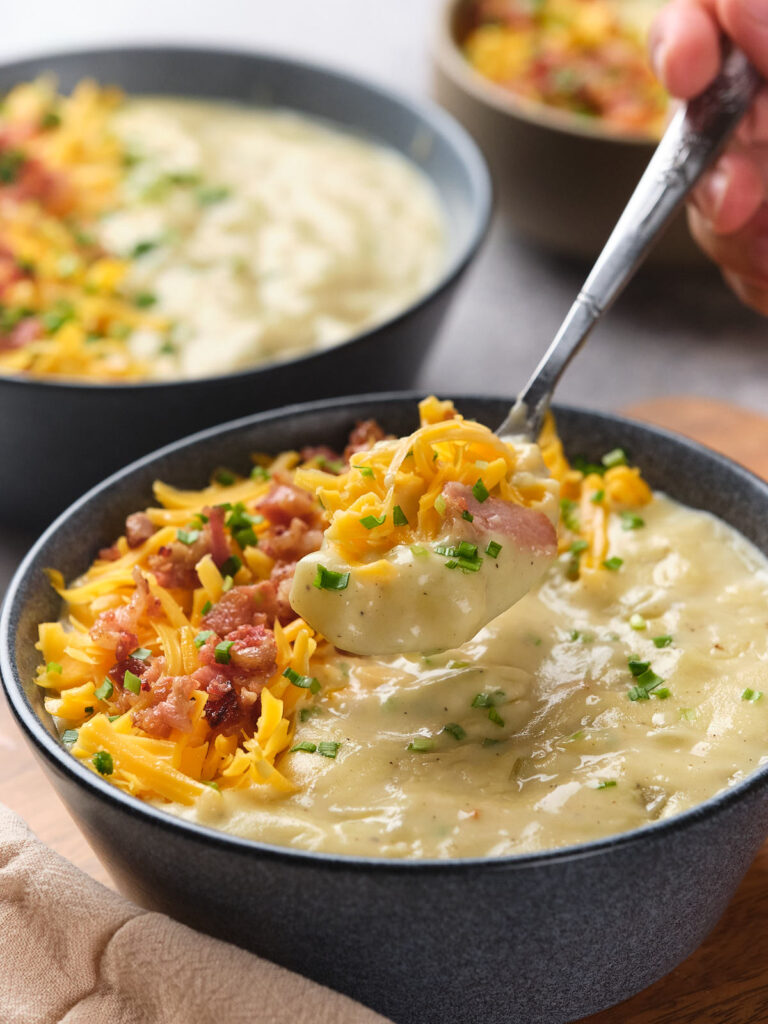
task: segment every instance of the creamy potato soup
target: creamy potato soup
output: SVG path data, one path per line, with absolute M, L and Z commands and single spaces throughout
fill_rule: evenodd
M 300 714 L 291 752 L 282 756 L 281 772 L 299 787 L 295 795 L 269 794 L 266 787 L 206 792 L 193 806 L 171 805 L 174 814 L 248 838 L 315 851 L 402 858 L 495 857 L 579 843 L 622 832 L 679 813 L 742 779 L 764 762 L 768 749 L 768 565 L 762 555 L 732 529 L 711 516 L 659 496 L 643 508 L 643 527 L 628 530 L 618 517 L 610 522 L 609 538 L 614 568 L 569 577 L 566 551 L 535 590 L 459 649 L 420 656 L 362 659 L 334 652 L 314 667 L 323 689 Z

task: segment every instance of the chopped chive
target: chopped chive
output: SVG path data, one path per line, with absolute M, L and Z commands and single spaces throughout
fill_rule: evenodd
M 408 525 L 408 520 L 399 505 L 395 505 L 393 509 L 393 526 L 403 526 Z
M 189 530 L 177 529 L 177 539 L 182 543 L 188 546 L 192 545 L 200 538 L 201 534 L 199 530 Z
M 419 752 L 431 752 L 434 748 L 434 740 L 427 737 L 415 737 L 408 746 L 407 750 Z
M 119 714 L 109 715 L 107 716 L 109 721 L 113 722 L 122 717 L 122 713 L 117 713 Z
M 460 724 L 456 723 L 449 723 L 444 726 L 442 731 L 452 735 L 458 742 L 466 738 L 466 732 Z
M 201 614 L 204 616 L 208 614 L 211 610 L 213 606 L 211 601 L 207 600 L 201 609 Z
M 135 259 L 139 258 L 153 251 L 159 246 L 159 242 L 155 240 L 145 240 L 137 243 L 132 249 L 130 253 L 130 258 Z
M 671 691 L 666 687 L 660 687 L 660 688 L 653 690 L 653 696 L 661 700 L 668 699 L 671 695 Z
M 471 707 L 476 708 L 490 708 L 494 706 L 493 694 L 482 693 L 478 693 L 473 699 L 471 703 Z
M 153 293 L 147 292 L 143 292 L 136 295 L 135 300 L 135 304 L 140 308 L 148 308 L 156 304 L 158 298 Z
M 410 545 L 410 549 L 415 556 L 419 557 L 423 557 L 428 555 L 429 553 L 428 549 L 422 545 L 414 543 Z
M 642 661 L 631 659 L 628 662 L 629 669 L 632 675 L 636 677 L 641 675 L 650 668 L 650 662 L 646 661 Z
M 225 575 L 223 579 L 222 588 L 223 593 L 226 593 L 233 588 L 234 582 L 233 578 L 229 575 Z
M 569 548 L 569 552 L 573 555 L 578 555 L 585 551 L 589 547 L 589 543 L 586 540 L 580 539 L 572 543 Z
M 133 651 L 130 655 L 130 657 L 140 661 L 145 661 L 151 657 L 152 652 L 146 648 L 140 647 Z
M 254 547 L 258 545 L 258 539 L 251 525 L 246 527 L 242 527 L 232 531 L 234 538 L 239 546 L 243 549 L 247 547 Z
M 641 686 L 648 691 L 654 689 L 664 682 L 664 680 L 649 668 L 636 677 L 637 685 Z
M 627 511 L 622 512 L 620 517 L 623 530 L 628 531 L 634 530 L 643 527 L 645 523 L 644 519 L 639 515 L 635 513 Z
M 95 690 L 94 694 L 97 699 L 101 701 L 107 701 L 112 697 L 114 689 L 112 681 L 108 678 L 105 678 L 101 686 Z
M 207 206 L 216 204 L 225 200 L 231 195 L 230 189 L 225 186 L 205 186 L 197 190 L 197 199 L 200 205 Z
M 317 750 L 317 745 L 309 741 L 302 741 L 291 748 L 290 752 L 300 752 L 315 753 Z
M 603 780 L 597 784 L 596 789 L 601 790 L 616 787 L 617 785 L 617 780 Z
M 220 793 L 221 791 L 219 784 L 215 781 L 211 781 L 201 780 L 203 784 L 207 786 L 215 791 Z
M 372 468 L 367 466 L 358 466 L 354 468 L 356 468 L 360 471 L 361 475 L 367 478 L 374 478 L 374 472 Z
M 631 628 L 637 631 L 641 631 L 647 629 L 647 624 L 645 618 L 638 613 L 634 613 L 629 620 L 629 624 Z
M 342 743 L 338 742 L 325 741 L 318 744 L 317 753 L 328 758 L 335 758 Z
M 457 547 L 457 555 L 461 558 L 473 559 L 477 557 L 478 545 L 465 541 L 461 541 Z
M 605 496 L 605 489 L 599 489 L 592 494 L 590 498 L 590 502 L 594 504 L 599 504 L 604 500 Z
M 620 466 L 627 465 L 627 456 L 623 449 L 619 448 L 615 448 L 602 456 L 601 460 L 602 464 L 606 469 Z
M 670 635 L 664 635 L 652 638 L 652 641 L 655 647 L 660 649 L 665 648 L 669 646 L 673 643 L 673 637 Z
M 102 775 L 111 775 L 114 770 L 114 765 L 112 756 L 108 751 L 100 750 L 93 755 L 92 762 L 97 771 Z
M 445 499 L 442 494 L 437 496 L 434 502 L 434 507 L 437 512 L 442 516 L 444 516 L 447 508 Z
M 696 717 L 696 710 L 693 708 L 681 708 L 680 711 L 680 718 L 687 721 L 694 721 Z
M 200 649 L 213 634 L 213 630 L 204 630 L 195 635 L 193 642 L 196 648 Z
M 51 130 L 61 125 L 61 117 L 55 110 L 48 110 L 41 116 L 40 125 L 41 130 Z
M 490 541 L 486 547 L 485 552 L 489 557 L 496 559 L 502 549 L 502 545 L 495 541 Z
M 67 729 L 62 735 L 62 740 L 65 744 L 70 745 L 74 744 L 78 738 L 78 729 Z
M 319 692 L 320 686 L 319 681 L 314 677 L 302 675 L 289 666 L 284 670 L 283 675 L 286 678 L 294 685 L 300 688 L 309 689 L 313 693 Z
M 236 481 L 236 475 L 229 470 L 222 468 L 215 472 L 214 477 L 216 482 L 223 486 L 232 486 Z
M 743 692 L 740 699 L 751 702 L 756 702 L 761 699 L 763 695 L 762 691 L 756 691 L 750 688 L 746 688 Z
M 623 559 L 617 556 L 614 556 L 603 561 L 603 566 L 607 569 L 613 571 L 618 571 L 623 564 Z
M 126 670 L 123 681 L 124 688 L 135 694 L 139 694 L 141 687 L 141 682 L 140 678 L 129 670 Z
M 339 573 L 329 569 L 321 565 L 318 565 L 316 575 L 312 583 L 316 588 L 334 591 L 340 591 L 346 589 L 349 583 L 350 573 Z
M 503 741 L 499 739 L 489 738 L 487 737 L 483 739 L 482 744 L 483 747 L 488 747 L 497 745 Z
M 378 526 L 383 525 L 386 519 L 386 514 L 378 518 L 372 515 L 368 515 L 359 520 L 362 525 L 368 530 L 370 530 Z
M 214 651 L 216 663 L 223 664 L 229 664 L 231 656 L 231 649 L 234 644 L 234 641 L 224 640 L 215 646 Z
M 15 149 L 7 149 L 0 154 L 0 183 L 5 184 L 12 184 L 17 178 L 21 168 L 26 161 L 26 156 L 22 151 Z
M 220 570 L 223 575 L 234 577 L 242 566 L 242 560 L 236 555 L 232 555 L 224 561 L 220 567 Z
M 52 661 L 47 663 L 46 668 L 47 673 L 62 674 L 63 668 L 61 664 L 57 662 Z
M 628 692 L 628 696 L 631 701 L 644 700 L 649 700 L 649 693 L 641 687 L 637 686 L 633 686 Z
M 462 513 L 462 519 L 463 519 L 469 522 L 474 522 L 474 517 L 469 511 L 465 509 Z
M 499 726 L 504 726 L 504 721 L 498 712 L 495 707 L 491 706 L 488 712 L 488 717 L 490 721 Z
M 573 532 L 577 532 L 580 527 L 580 520 L 577 509 L 577 502 L 572 499 L 566 498 L 560 498 L 560 508 L 564 526 Z
M 260 465 L 255 465 L 252 469 L 250 475 L 252 479 L 259 480 L 266 480 L 270 478 L 270 475 L 266 468 Z
M 489 493 L 481 478 L 479 478 L 472 488 L 472 492 L 477 501 L 481 503 L 485 502 L 489 498 Z

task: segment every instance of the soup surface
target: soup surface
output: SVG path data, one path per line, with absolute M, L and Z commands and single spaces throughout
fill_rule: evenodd
M 425 175 L 399 153 L 309 117 L 285 111 L 164 97 L 134 98 L 85 82 L 66 98 L 44 80 L 15 88 L 4 101 L 0 128 L 0 371 L 102 380 L 187 378 L 221 374 L 322 349 L 339 343 L 401 311 L 434 283 L 445 264 L 444 222 L 437 196 Z
M 768 566 L 762 556 L 733 530 L 711 516 L 658 496 L 643 511 L 644 527 L 625 531 L 617 520 L 610 528 L 610 550 L 623 564 L 615 572 L 582 572 L 578 580 L 568 580 L 562 563 L 552 569 L 540 586 L 460 649 L 423 658 L 361 659 L 337 655 L 315 670 L 324 687 L 311 715 L 298 725 L 294 745 L 332 740 L 340 744 L 334 760 L 313 757 L 299 749 L 282 760 L 284 774 L 301 786 L 297 795 L 265 801 L 258 792 L 238 790 L 207 794 L 191 808 L 173 808 L 179 815 L 254 839 L 308 849 L 371 856 L 425 858 L 500 856 L 573 844 L 632 829 L 691 807 L 744 777 L 766 760 L 768 725 L 768 616 Z

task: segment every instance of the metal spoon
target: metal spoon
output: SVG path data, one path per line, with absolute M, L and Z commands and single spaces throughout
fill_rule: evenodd
M 719 75 L 704 92 L 681 107 L 672 118 L 649 164 L 580 292 L 551 344 L 505 420 L 495 433 L 501 436 L 522 435 L 537 439 L 555 387 L 561 375 L 603 313 L 609 308 L 632 277 L 659 236 L 683 204 L 690 191 L 721 150 L 752 102 L 763 80 L 740 50 L 732 48 L 725 58 Z

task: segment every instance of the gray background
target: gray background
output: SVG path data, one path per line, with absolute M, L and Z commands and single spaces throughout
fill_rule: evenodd
M 119 42 L 193 42 L 279 50 L 342 66 L 411 93 L 429 93 L 429 53 L 437 0 L 198 0 L 109 0 L 76 0 L 71 4 L 47 0 L 4 7 L 0 61 L 51 50 Z M 768 321 L 739 306 L 713 270 L 647 271 L 634 281 L 566 375 L 559 392 L 561 400 L 611 410 L 641 399 L 670 394 L 692 394 L 724 398 L 760 411 L 768 412 Z M 529 374 L 575 296 L 588 268 L 537 251 L 519 241 L 497 221 L 480 256 L 468 276 L 418 384 L 436 390 L 515 391 Z M 0 593 L 32 536 L 5 530 L 0 538 Z

